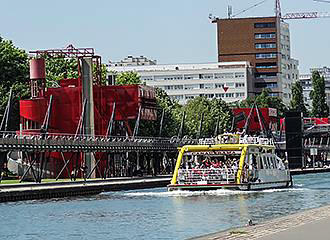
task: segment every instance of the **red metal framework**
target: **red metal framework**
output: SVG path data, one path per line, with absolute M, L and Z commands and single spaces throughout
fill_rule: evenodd
M 42 128 L 46 118 L 48 123 L 46 134 L 54 134 L 56 135 L 67 134 L 75 136 L 85 116 L 85 105 L 82 94 L 82 73 L 81 68 L 83 58 L 92 58 L 92 71 L 93 82 L 92 91 L 94 111 L 93 117 L 95 136 L 109 136 L 109 126 L 112 120 L 117 121 L 114 125 L 114 134 L 124 134 L 126 129 L 128 136 L 133 134 L 129 121 L 139 119 L 152 120 L 156 120 L 156 109 L 155 94 L 153 88 L 146 86 L 133 85 L 121 86 L 107 86 L 101 83 L 101 57 L 96 55 L 93 48 L 76 48 L 70 45 L 64 49 L 37 50 L 29 52 L 36 54 L 36 59 L 32 59 L 31 70 L 31 85 L 35 91 L 31 100 L 20 100 L 20 117 L 24 135 L 35 135 L 46 136 Z M 32 156 L 33 160 L 41 163 L 48 162 L 48 169 L 59 177 L 68 177 L 72 171 L 77 172 L 80 167 L 84 166 L 84 153 L 59 152 L 55 151 L 46 155 L 42 154 L 37 156 Z M 59 86 L 57 87 L 46 88 L 45 61 L 38 61 L 45 56 L 56 58 L 73 58 L 78 60 L 78 78 L 74 79 L 64 79 L 58 82 Z M 104 176 L 103 172 L 109 168 L 109 160 L 107 156 L 98 152 L 92 152 L 97 163 L 98 176 Z M 68 171 L 63 173 L 64 166 Z M 49 159 L 44 161 L 45 158 Z
M 30 51 L 30 53 L 36 54 L 36 58 L 43 57 L 44 54 L 45 55 L 52 57 L 64 58 L 68 58 L 87 57 L 91 57 L 95 55 L 94 48 L 76 48 L 71 44 L 64 48 L 60 49 L 56 49 L 40 50 Z

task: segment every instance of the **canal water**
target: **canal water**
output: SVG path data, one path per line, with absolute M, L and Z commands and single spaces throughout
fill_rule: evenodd
M 251 219 L 256 223 L 261 223 L 265 220 L 298 212 L 303 210 L 330 204 L 330 173 L 294 176 L 295 187 L 290 189 L 257 191 L 253 192 L 240 192 L 219 190 L 206 192 L 186 192 L 182 193 L 172 192 L 168 193 L 165 188 L 132 191 L 110 192 L 88 197 L 27 201 L 0 204 L 0 240 L 35 239 L 67 239 L 74 240 L 91 239 L 95 240 L 102 239 L 184 239 L 244 225 Z

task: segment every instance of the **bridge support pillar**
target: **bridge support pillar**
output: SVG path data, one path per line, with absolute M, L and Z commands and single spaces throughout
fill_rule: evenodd
M 95 136 L 94 117 L 94 112 L 93 89 L 93 71 L 92 73 L 93 65 L 92 58 L 81 58 L 82 72 L 82 104 L 86 100 L 87 102 L 85 112 L 84 133 L 85 135 L 93 137 Z M 92 153 L 88 152 L 89 153 L 85 153 L 85 158 L 86 174 L 89 175 L 91 170 L 95 168 L 95 160 Z M 91 179 L 96 177 L 95 171 L 90 175 Z

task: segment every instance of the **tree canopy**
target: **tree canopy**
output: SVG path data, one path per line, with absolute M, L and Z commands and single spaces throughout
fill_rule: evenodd
M 183 106 L 182 111 L 186 111 L 185 131 L 189 136 L 198 137 L 199 133 L 200 120 L 203 114 L 203 123 L 202 128 L 201 137 L 208 137 L 213 136 L 216 128 L 216 125 L 219 124 L 218 128 L 220 133 L 222 132 L 229 131 L 230 129 L 232 118 L 232 112 L 226 102 L 221 99 L 215 99 L 210 100 L 205 97 L 197 97 L 188 101 L 186 105 Z
M 132 71 L 127 71 L 129 72 L 125 72 L 119 73 L 116 77 L 116 85 L 123 85 L 136 84 L 140 84 L 142 83 L 140 77 L 137 73 Z
M 325 82 L 324 77 L 321 77 L 318 71 L 314 71 L 312 74 L 312 90 L 310 94 L 310 96 L 312 100 L 312 108 L 311 113 L 312 117 L 328 117 L 329 113 L 329 108 L 326 102 L 325 86 Z
M 290 109 L 294 111 L 297 111 L 302 112 L 305 117 L 308 116 L 308 112 L 307 110 L 304 102 L 303 89 L 301 84 L 300 81 L 296 81 L 296 82 L 292 84 L 292 98 L 290 102 Z
M 46 56 L 48 55 L 44 55 L 41 57 L 45 58 L 46 66 L 46 81 L 47 87 L 50 87 L 54 85 L 54 82 L 57 82 L 64 79 L 77 78 L 78 78 L 78 59 L 74 58 L 70 58 L 58 57 L 57 58 Z M 101 64 L 101 83 L 105 85 L 106 83 L 106 77 L 107 71 L 106 66 L 105 64 Z M 100 73 L 95 70 L 97 69 L 94 63 L 93 71 L 93 75 L 99 74 Z
M 16 47 L 10 40 L 6 40 L 0 37 L 0 114 L 4 113 L 8 99 L 8 93 L 11 87 L 13 90 L 13 94 L 14 100 L 16 100 L 19 98 L 28 98 L 30 93 L 29 82 L 29 67 L 28 54 L 23 50 Z M 12 115 L 16 117 L 11 121 L 10 126 L 11 130 L 17 129 L 19 121 L 19 107 L 18 102 L 14 101 L 13 110 Z
M 182 106 L 177 103 L 177 102 L 172 100 L 163 89 L 155 88 L 156 95 L 157 117 L 158 117 L 157 121 L 151 123 L 150 121 L 142 120 L 140 126 L 141 128 L 140 135 L 145 136 L 152 136 L 169 137 L 176 136 L 178 133 L 180 122 L 180 118 L 178 115 Z M 160 126 L 161 118 L 164 111 L 163 126 L 162 131 L 160 136 Z

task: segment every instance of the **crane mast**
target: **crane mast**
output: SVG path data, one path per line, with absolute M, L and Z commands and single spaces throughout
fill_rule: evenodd
M 275 16 L 281 18 L 282 16 L 281 11 L 280 0 L 275 0 Z

